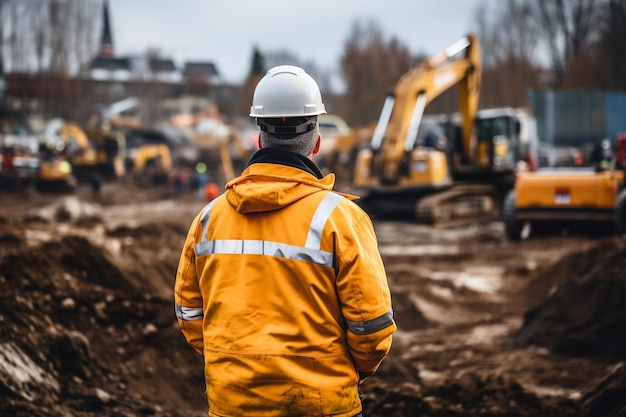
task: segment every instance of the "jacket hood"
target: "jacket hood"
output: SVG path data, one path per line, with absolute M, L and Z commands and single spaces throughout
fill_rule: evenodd
M 323 177 L 316 165 L 309 159 L 296 153 L 284 150 L 272 148 L 266 148 L 258 151 L 251 159 L 241 176 L 227 183 L 225 193 L 227 201 L 238 212 L 243 214 L 276 210 L 286 206 L 313 193 L 325 190 L 332 191 L 335 181 L 334 173 Z M 347 198 L 355 199 L 351 195 Z

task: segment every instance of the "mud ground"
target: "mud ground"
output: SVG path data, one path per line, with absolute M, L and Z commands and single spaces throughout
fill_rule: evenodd
M 448 229 L 435 229 L 405 221 L 374 221 L 386 266 L 399 328 L 390 355 L 376 374 L 364 382 L 364 416 L 626 416 L 626 238 L 607 235 L 545 236 L 517 243 L 506 242 L 500 222 Z M 206 416 L 202 363 L 180 335 L 174 316 L 172 295 L 176 265 L 188 225 L 206 202 L 189 191 L 175 198 L 170 188 L 139 188 L 129 183 L 106 184 L 98 197 L 83 186 L 70 196 L 32 193 L 0 194 L 0 416 Z

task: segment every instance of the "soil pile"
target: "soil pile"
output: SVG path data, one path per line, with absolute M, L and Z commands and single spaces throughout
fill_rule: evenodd
M 511 244 L 504 241 L 501 227 L 490 225 L 449 232 L 408 224 L 378 223 L 399 329 L 391 354 L 376 373 L 362 385 L 366 417 L 424 416 L 435 417 L 459 416 L 616 416 L 624 410 L 626 371 L 615 363 L 623 346 L 625 246 L 624 240 L 573 241 L 568 238 Z M 192 196 L 172 200 L 163 193 L 133 189 L 111 190 L 108 184 L 98 202 L 84 195 L 71 201 L 20 200 L 0 215 L 0 416 L 146 416 L 169 417 L 207 415 L 201 358 L 186 344 L 175 320 L 173 305 L 174 276 L 187 227 L 205 203 Z M 559 351 L 595 357 L 557 356 Z M 554 352 L 521 346 L 542 345 Z M 582 242 L 591 249 L 581 254 Z M 523 319 L 522 313 L 537 304 Z M 32 201 L 38 210 L 28 209 Z M 593 355 L 606 355 L 603 361 Z
M 178 253 L 184 231 L 166 226 L 131 229 L 120 227 L 104 233 L 112 238 L 108 241 L 129 245 L 126 259 L 117 258 L 107 249 L 96 246 L 87 238 L 75 235 L 60 236 L 35 245 L 28 236 L 57 228 L 44 219 L 32 220 L 26 223 L 4 220 L 0 226 L 1 257 L 0 262 L 0 395 L 0 415 L 15 416 L 128 416 L 147 415 L 170 416 L 204 415 L 205 402 L 200 357 L 190 352 L 175 322 L 171 293 L 176 264 L 175 257 L 160 259 L 169 242 L 171 253 Z M 85 235 L 92 234 L 95 220 L 91 218 L 89 227 L 82 230 Z M 141 251 L 154 253 L 149 257 L 143 256 Z M 86 224 L 84 219 L 73 224 Z
M 626 242 L 622 239 L 613 239 L 605 242 L 589 251 L 568 255 L 542 275 L 559 281 L 555 291 L 544 301 L 524 314 L 524 324 L 515 336 L 516 341 L 524 346 L 537 345 L 559 354 L 593 357 L 606 360 L 620 361 L 626 359 Z M 540 276 L 535 285 L 542 285 Z

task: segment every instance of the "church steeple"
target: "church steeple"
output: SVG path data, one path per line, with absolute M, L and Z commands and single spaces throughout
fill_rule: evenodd
M 99 55 L 103 57 L 113 57 L 113 43 L 110 24 L 109 13 L 108 0 L 103 0 L 103 22 L 100 43 L 100 51 Z

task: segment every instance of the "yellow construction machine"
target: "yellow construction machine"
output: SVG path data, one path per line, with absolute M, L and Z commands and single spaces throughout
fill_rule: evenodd
M 138 117 L 124 115 L 124 113 L 138 106 L 138 100 L 132 96 L 113 103 L 102 110 L 100 115 L 85 129 L 85 133 L 96 150 L 97 172 L 106 178 L 129 177 L 134 180 L 144 183 L 163 183 L 167 181 L 172 169 L 172 157 L 169 143 L 166 136 L 160 131 L 144 127 Z
M 478 40 L 474 35 L 469 35 L 423 63 L 411 69 L 400 78 L 386 99 L 369 145 L 359 151 L 356 157 L 353 183 L 363 208 L 374 216 L 416 216 L 417 221 L 442 226 L 498 217 L 503 194 L 513 186 L 517 159 L 522 156 L 519 150 L 521 122 L 513 109 L 500 109 L 486 110 L 478 117 L 481 65 Z M 424 110 L 433 100 L 452 88 L 457 88 L 459 99 L 459 113 L 444 124 L 431 115 L 430 131 L 424 123 Z M 443 131 L 434 128 L 441 126 Z
M 13 127 L 9 126 L 7 131 L 0 132 L 0 188 L 4 191 L 22 191 L 32 186 L 40 192 L 74 192 L 76 185 L 76 180 L 73 174 L 73 169 L 65 154 L 65 147 L 63 143 L 46 140 L 48 136 L 36 134 L 24 125 L 17 125 Z
M 37 190 L 41 192 L 51 192 L 72 193 L 76 190 L 77 181 L 72 172 L 73 168 L 63 152 L 63 148 L 48 142 L 42 142 L 40 145 L 38 170 L 34 185 Z
M 124 147 L 124 161 L 126 172 L 132 176 L 135 180 L 147 184 L 162 184 L 167 182 L 172 169 L 172 159 L 169 145 L 166 136 L 160 132 L 155 130 L 142 128 L 127 128 L 116 131 L 123 135 Z
M 344 150 L 350 139 L 346 139 L 351 135 L 351 129 L 344 119 L 337 115 L 333 114 L 324 114 L 318 116 L 318 124 L 323 143 L 318 154 L 314 155 L 314 160 L 323 172 L 333 172 L 337 173 L 340 163 L 339 156 Z M 345 143 L 339 143 L 340 141 Z
M 116 119 L 108 120 L 101 125 L 88 127 L 84 129 L 75 123 L 60 119 L 53 119 L 47 125 L 44 136 L 47 149 L 53 149 L 57 159 L 61 157 L 71 165 L 73 174 L 78 180 L 88 181 L 96 174 L 105 179 L 120 178 L 128 175 L 142 182 L 165 183 L 172 168 L 172 160 L 168 141 L 166 137 L 158 131 L 142 128 L 134 123 L 126 123 Z M 46 176 L 52 176 L 53 169 Z
M 72 165 L 73 175 L 80 181 L 89 181 L 95 173 L 106 178 L 110 176 L 119 177 L 124 174 L 120 140 L 119 136 L 102 134 L 103 132 L 85 129 L 74 122 L 62 119 L 52 119 L 47 125 L 44 131 L 44 139 L 48 146 L 56 148 L 62 153 L 67 161 Z
M 623 150 L 626 146 L 626 134 L 618 137 L 617 142 L 618 156 L 609 154 L 591 160 L 581 166 L 559 167 L 543 167 L 531 172 L 519 173 L 516 180 L 514 189 L 509 192 L 504 203 L 503 214 L 506 236 L 509 240 L 518 241 L 532 236 L 559 233 L 566 229 L 579 229 L 596 232 L 613 232 L 621 234 L 626 233 L 626 190 L 624 180 L 626 167 Z
M 222 185 L 233 179 L 243 171 L 245 165 L 256 149 L 256 142 L 253 148 L 250 143 L 245 142 L 236 128 L 225 125 L 221 125 L 212 131 L 196 132 L 190 136 L 200 151 L 200 160 L 207 164 L 208 168 L 208 172 L 213 181 Z
M 350 128 L 349 132 L 338 136 L 335 140 L 334 148 L 332 152 L 332 162 L 329 167 L 335 174 L 336 178 L 339 183 L 352 183 L 354 172 L 354 165 L 359 151 L 364 148 L 368 147 L 377 123 L 373 122 L 365 126 Z M 324 147 L 326 137 L 322 136 L 322 147 Z

